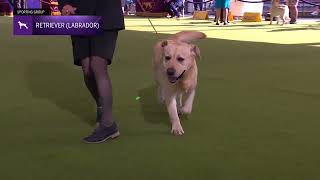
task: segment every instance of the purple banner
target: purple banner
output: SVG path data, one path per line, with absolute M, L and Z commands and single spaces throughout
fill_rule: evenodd
M 14 16 L 14 35 L 79 35 L 86 36 L 95 35 L 103 31 L 102 28 L 102 24 L 101 17 L 97 16 Z
M 26 4 L 27 9 L 40 9 L 41 8 L 41 4 L 39 0 L 30 0 L 26 1 L 27 6 Z

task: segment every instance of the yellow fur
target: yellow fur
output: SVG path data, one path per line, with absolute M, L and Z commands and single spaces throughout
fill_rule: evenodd
M 160 41 L 155 44 L 154 49 L 153 67 L 154 75 L 157 85 L 158 85 L 159 99 L 166 104 L 172 126 L 171 133 L 175 135 L 181 135 L 185 133 L 181 125 L 178 113 L 188 114 L 191 113 L 193 101 L 197 84 L 197 74 L 198 76 L 197 60 L 200 59 L 200 50 L 196 45 L 190 44 L 193 40 L 202 39 L 206 37 L 205 33 L 194 31 L 182 31 L 170 37 L 166 40 Z M 174 75 L 170 76 L 166 73 L 170 68 L 175 70 Z M 180 103 L 185 96 L 185 104 Z

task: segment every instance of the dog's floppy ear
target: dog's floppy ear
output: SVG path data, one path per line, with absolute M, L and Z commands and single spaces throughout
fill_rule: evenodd
M 201 58 L 200 50 L 198 46 L 194 45 L 192 45 L 191 48 L 191 53 L 195 56 L 197 60 L 200 60 Z
M 162 41 L 161 46 L 162 47 L 164 47 L 168 45 L 168 41 L 166 40 L 164 41 Z
M 163 56 L 164 51 L 164 47 L 168 45 L 168 41 L 166 40 L 162 41 L 158 41 L 154 47 L 154 61 L 155 65 L 160 64 Z

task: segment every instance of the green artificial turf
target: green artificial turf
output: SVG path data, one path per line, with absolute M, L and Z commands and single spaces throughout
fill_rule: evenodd
M 287 45 L 214 39 L 209 38 L 197 43 L 201 49 L 203 58 L 199 63 L 199 85 L 192 115 L 183 119 L 182 123 L 186 134 L 180 138 L 169 135 L 170 125 L 166 109 L 157 103 L 151 69 L 152 45 L 159 39 L 168 37 L 147 32 L 125 31 L 120 33 L 118 45 L 113 64 L 110 68 L 114 91 L 114 112 L 120 127 L 121 135 L 119 139 L 98 145 L 88 145 L 81 142 L 82 138 L 92 131 L 94 125 L 95 113 L 94 104 L 83 84 L 81 69 L 72 65 L 71 43 L 67 37 L 46 37 L 42 36 L 24 37 L 12 37 L 11 32 L 11 24 L 7 18 L 0 18 L 0 134 L 1 140 L 0 157 L 0 180 L 172 180 L 315 180 L 320 178 L 319 168 L 320 164 L 320 111 L 320 63 L 319 47 L 306 44 Z

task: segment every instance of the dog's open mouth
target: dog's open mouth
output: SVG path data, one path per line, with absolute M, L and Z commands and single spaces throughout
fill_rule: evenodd
M 168 76 L 168 78 L 169 82 L 173 84 L 174 83 L 176 82 L 178 78 L 174 76 Z
M 185 69 L 180 75 L 179 77 L 173 76 L 168 76 L 168 79 L 170 83 L 174 83 L 183 77 L 183 76 L 186 71 Z

